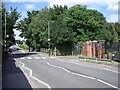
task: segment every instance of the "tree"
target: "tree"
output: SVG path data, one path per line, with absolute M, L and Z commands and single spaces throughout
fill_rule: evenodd
M 102 14 L 96 10 L 87 9 L 87 7 L 83 5 L 78 5 L 80 4 L 76 5 L 70 8 L 69 13 L 68 23 L 69 29 L 70 27 L 72 31 L 73 30 L 76 42 L 91 40 L 96 40 L 100 39 L 100 36 L 99 35 L 101 31 L 102 33 L 103 29 L 102 29 L 106 22 L 105 17 L 102 15 L 104 14 Z
M 6 49 L 13 45 L 14 43 L 15 45 L 15 41 L 13 29 L 16 28 L 15 25 L 17 21 L 20 16 L 20 14 L 17 10 L 17 8 L 13 9 L 11 6 L 10 11 L 10 12 L 7 11 L 5 7 L 4 3 L 1 4 L 2 8 L 1 6 L 2 10 L 1 13 L 2 11 L 2 33 L 3 37 L 2 35 L 3 42 L 3 46 L 4 48 L 7 43 Z M 5 28 L 5 24 L 6 26 L 6 31 Z M 6 32 L 6 37 L 5 35 Z M 6 19 L 6 23 L 5 21 Z
M 87 9 L 87 7 L 79 4 L 69 8 L 66 5 L 64 6 L 55 5 L 51 8 L 45 8 L 39 11 L 32 11 L 27 13 L 27 15 L 28 17 L 24 19 L 19 22 L 18 27 L 22 32 L 21 36 L 25 37 L 27 40 L 26 42 L 29 47 L 29 49 L 31 48 L 34 50 L 40 51 L 40 48 L 47 48 L 48 46 L 48 27 L 50 31 L 50 44 L 52 51 L 55 51 L 56 53 L 56 50 L 60 52 L 60 54 L 65 55 L 70 54 L 75 45 L 81 42 L 87 41 L 90 40 L 104 40 L 107 42 L 117 41 L 119 36 L 119 30 L 115 29 L 120 25 L 117 24 L 113 26 L 108 23 L 102 13 L 101 13 L 96 10 Z M 114 35 L 114 38 L 111 36 Z M 48 24 L 49 22 L 49 26 Z
M 11 6 L 10 12 L 7 11 L 5 7 L 5 4 L 4 3 L 0 3 L 0 9 L 1 7 L 0 12 L 2 16 L 1 19 L 2 26 L 1 30 L 2 28 L 2 58 L 5 59 L 6 57 L 8 48 L 14 44 L 15 44 L 15 41 L 13 29 L 16 28 L 15 25 L 17 21 L 20 16 L 20 14 L 17 10 L 17 8 L 13 9 Z

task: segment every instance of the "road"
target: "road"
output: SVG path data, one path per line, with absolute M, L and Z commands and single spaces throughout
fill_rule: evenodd
M 47 54 L 40 52 L 29 52 L 20 50 L 12 53 L 13 59 L 14 59 L 23 67 L 27 70 L 30 72 L 27 74 L 35 80 L 33 82 L 36 87 L 47 88 L 117 88 L 118 90 L 119 86 L 119 79 L 118 77 L 120 73 L 117 67 L 106 67 L 94 64 L 79 62 L 77 60 L 65 58 L 59 57 L 52 57 L 54 56 L 49 57 Z

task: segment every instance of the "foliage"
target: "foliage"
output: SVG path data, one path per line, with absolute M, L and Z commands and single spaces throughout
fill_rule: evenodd
M 7 11 L 4 5 L 4 3 L 2 3 L 2 36 L 3 34 L 2 38 L 3 42 L 4 45 L 7 44 L 7 48 L 13 45 L 14 43 L 15 45 L 15 41 L 13 29 L 16 28 L 15 25 L 17 21 L 20 16 L 20 14 L 17 10 L 17 8 L 13 9 L 11 6 L 10 11 L 10 12 Z M 6 17 L 6 31 L 5 30 L 5 15 Z M 5 32 L 6 33 L 6 37 L 5 34 Z M 6 41 L 6 43 L 4 42 Z
M 64 6 L 55 5 L 51 8 L 45 8 L 39 11 L 32 11 L 27 13 L 27 15 L 28 17 L 20 21 L 18 25 L 17 26 L 18 29 L 22 31 L 21 37 L 25 37 L 27 39 L 26 43 L 29 47 L 29 51 L 31 47 L 32 49 L 33 50 L 40 51 L 41 48 L 48 48 L 48 28 L 50 32 L 50 45 L 52 50 L 57 49 L 57 51 L 63 55 L 71 54 L 72 50 L 77 43 L 82 42 L 89 40 L 104 40 L 108 43 L 116 41 L 118 41 L 119 38 L 120 40 L 120 33 L 118 29 L 118 28 L 120 25 L 120 24 L 117 23 L 113 25 L 113 24 L 108 23 L 102 13 L 101 13 L 96 10 L 87 9 L 87 7 L 79 4 L 69 8 L 66 5 Z

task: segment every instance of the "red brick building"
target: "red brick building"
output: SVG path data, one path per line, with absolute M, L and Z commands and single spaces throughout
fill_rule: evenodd
M 82 55 L 88 57 L 92 57 L 97 58 L 95 57 L 99 58 L 103 58 L 103 55 L 105 51 L 104 46 L 104 41 L 100 40 L 102 41 L 88 41 L 84 42 L 84 44 L 82 48 Z

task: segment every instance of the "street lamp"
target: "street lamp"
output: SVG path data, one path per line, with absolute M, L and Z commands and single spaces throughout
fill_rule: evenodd
M 3 34 L 5 34 L 4 38 L 5 36 L 5 42 L 4 40 L 5 44 L 4 42 L 5 46 L 5 56 L 7 51 L 7 47 L 6 42 L 7 44 L 6 35 L 6 11 L 5 13 L 5 33 Z
M 50 26 L 48 21 L 48 45 L 49 55 L 50 57 L 50 39 L 51 41 L 50 36 Z

